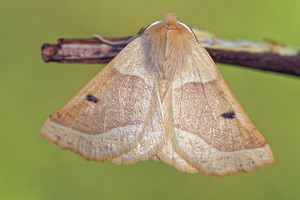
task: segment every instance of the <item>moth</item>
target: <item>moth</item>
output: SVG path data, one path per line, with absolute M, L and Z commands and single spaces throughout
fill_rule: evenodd
M 184 24 L 178 21 L 175 14 L 170 13 L 165 16 L 164 20 L 155 22 L 148 26 L 143 33 L 128 44 L 117 56 L 71 99 L 47 119 L 41 129 L 40 134 L 63 149 L 69 149 L 88 160 L 103 161 L 110 159 L 117 164 L 132 164 L 140 160 L 154 159 L 163 161 L 182 171 L 193 173 L 200 171 L 207 175 L 225 176 L 240 172 L 249 172 L 274 162 L 273 156 L 270 148 L 266 141 L 252 123 L 238 102 L 220 74 L 215 64 L 207 52 L 197 40 L 191 29 Z

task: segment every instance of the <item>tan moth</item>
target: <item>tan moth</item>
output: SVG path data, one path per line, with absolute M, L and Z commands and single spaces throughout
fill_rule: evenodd
M 142 35 L 136 38 L 131 42 L 101 71 L 69 101 L 46 120 L 41 130 L 40 134 L 64 149 L 69 149 L 88 160 L 104 161 L 110 159 L 117 164 L 131 164 L 137 161 L 152 158 L 161 160 L 175 167 L 179 170 L 192 173 L 200 171 L 208 175 L 224 176 L 240 172 L 250 172 L 257 168 L 270 164 L 274 162 L 273 156 L 268 144 L 252 123 L 239 104 L 217 69 L 213 61 L 205 49 L 201 46 L 190 28 L 178 21 L 175 14 L 168 13 L 164 20 L 156 22 L 147 27 Z

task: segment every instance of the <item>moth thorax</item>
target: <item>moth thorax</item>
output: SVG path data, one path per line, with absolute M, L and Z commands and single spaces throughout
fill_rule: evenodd
M 157 79 L 172 79 L 178 70 L 180 71 L 187 63 L 187 59 L 188 55 L 191 55 L 192 49 L 191 45 L 195 39 L 193 35 L 189 31 L 182 27 L 180 28 L 170 30 L 163 28 L 157 30 L 157 26 L 155 26 L 145 31 L 142 37 L 143 37 L 142 46 L 143 44 L 143 52 L 145 57 L 146 67 L 149 68 L 149 73 L 153 74 Z M 185 33 L 182 35 L 181 33 Z

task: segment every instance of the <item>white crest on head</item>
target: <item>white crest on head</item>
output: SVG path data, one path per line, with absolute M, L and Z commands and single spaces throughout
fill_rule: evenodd
M 149 25 L 145 30 L 146 30 L 155 25 L 163 21 L 161 20 L 162 21 L 157 21 Z
M 190 27 L 183 23 L 179 21 L 177 22 L 184 27 L 190 32 L 194 35 L 194 34 Z M 157 21 L 149 25 L 145 30 L 146 30 L 155 25 L 164 21 L 162 20 L 158 21 Z
M 178 23 L 184 27 L 190 32 L 194 35 L 194 34 L 191 29 L 191 28 L 186 25 L 185 24 L 178 21 Z

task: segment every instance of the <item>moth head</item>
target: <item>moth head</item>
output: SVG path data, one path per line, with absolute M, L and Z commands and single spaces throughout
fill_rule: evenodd
M 172 31 L 177 32 L 180 34 L 188 35 L 193 37 L 196 41 L 197 40 L 191 28 L 184 24 L 179 21 L 178 22 L 178 18 L 175 13 L 167 13 L 164 19 L 160 21 L 157 21 L 149 25 L 144 31 L 145 34 L 151 33 L 152 32 L 164 34 L 168 31 Z

